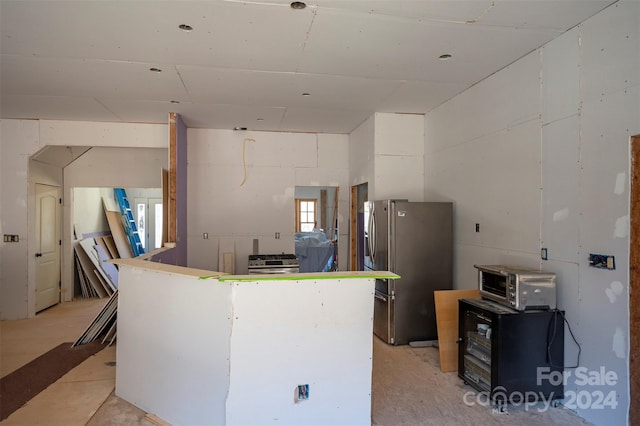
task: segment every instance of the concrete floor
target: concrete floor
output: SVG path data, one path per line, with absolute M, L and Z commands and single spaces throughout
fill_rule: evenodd
M 500 413 L 476 403 L 467 394 L 473 389 L 464 385 L 455 373 L 442 373 L 439 368 L 439 356 L 437 348 L 412 348 L 408 346 L 392 347 L 374 337 L 372 424 L 384 426 L 399 425 L 484 425 L 488 424 L 507 425 L 588 425 L 588 423 L 562 407 L 545 409 L 541 406 L 529 407 L 528 411 L 521 407 L 510 407 L 507 413 Z M 6 419 L 1 425 L 97 426 L 114 425 L 150 425 L 157 424 L 143 411 L 114 395 L 116 349 L 112 346 L 87 359 Z M 94 299 L 61 304 L 45 311 L 30 320 L 0 322 L 0 371 L 3 376 L 63 342 L 72 342 L 80 335 L 107 301 Z

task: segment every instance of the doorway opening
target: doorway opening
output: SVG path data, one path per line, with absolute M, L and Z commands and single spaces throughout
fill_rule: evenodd
M 294 237 L 295 253 L 300 265 L 299 272 L 326 272 L 338 270 L 338 204 L 339 188 L 330 186 L 296 186 L 294 197 L 295 219 Z
M 73 191 L 73 225 L 75 237 L 80 240 L 85 235 L 101 234 L 110 230 L 104 212 L 106 202 L 109 209 L 119 210 L 113 194 L 113 188 L 89 188 L 75 187 Z M 128 200 L 134 200 L 131 206 L 142 245 L 146 253 L 162 246 L 162 190 L 158 188 L 125 188 Z
M 365 224 L 367 219 L 366 204 L 368 200 L 368 183 L 351 186 L 350 209 L 350 266 L 352 271 L 360 271 L 364 270 L 364 259 L 366 254 L 365 229 Z
M 87 269 L 81 266 L 84 255 L 77 253 L 86 252 L 87 248 L 96 248 L 99 244 L 104 251 L 100 253 L 105 259 L 123 257 L 132 257 L 132 243 L 130 237 L 122 226 L 116 226 L 120 222 L 125 223 L 113 188 L 95 187 L 73 187 L 72 192 L 71 208 L 72 216 L 72 243 L 74 259 L 71 269 L 73 296 L 91 297 L 92 291 L 86 291 L 86 278 L 92 282 L 95 277 L 86 277 Z M 163 209 L 161 188 L 124 188 L 136 226 L 132 232 L 137 231 L 144 253 L 150 252 L 162 246 Z M 100 295 L 100 283 L 98 283 L 98 294 Z M 114 232 L 118 227 L 120 232 Z M 105 287 L 107 294 L 109 289 Z

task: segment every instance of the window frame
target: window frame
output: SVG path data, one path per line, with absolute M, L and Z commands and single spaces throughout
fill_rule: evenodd
M 318 209 L 318 200 L 315 198 L 295 198 L 295 232 L 301 232 L 302 226 L 303 223 L 305 224 L 312 223 L 307 221 L 302 222 L 301 219 L 302 212 L 301 207 L 303 202 L 308 202 L 313 203 L 314 210 L 313 213 L 313 229 L 317 228 L 318 214 L 317 207 Z

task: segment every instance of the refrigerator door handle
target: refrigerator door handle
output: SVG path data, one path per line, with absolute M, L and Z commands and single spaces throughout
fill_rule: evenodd
M 384 302 L 387 302 L 387 299 L 384 294 L 380 293 L 379 291 L 375 291 L 375 298 L 380 300 Z
M 375 216 L 374 203 L 371 203 L 371 209 L 369 217 L 368 234 L 368 241 L 369 255 L 375 268 L 375 252 L 376 246 L 375 242 L 376 238 L 375 221 Z

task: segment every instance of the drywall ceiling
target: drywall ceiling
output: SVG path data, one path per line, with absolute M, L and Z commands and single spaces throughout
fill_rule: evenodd
M 289 1 L 70 1 L 0 1 L 1 60 L 1 118 L 166 123 L 168 112 L 180 113 L 188 127 L 207 128 L 246 127 L 250 130 L 349 133 L 375 112 L 424 113 L 537 48 L 615 2 L 611 1 L 583 0 L 541 1 L 511 0 L 434 1 L 314 0 L 301 10 L 291 9 Z M 182 23 L 194 28 L 189 32 L 179 28 Z M 453 55 L 449 60 L 438 59 L 443 54 Z

